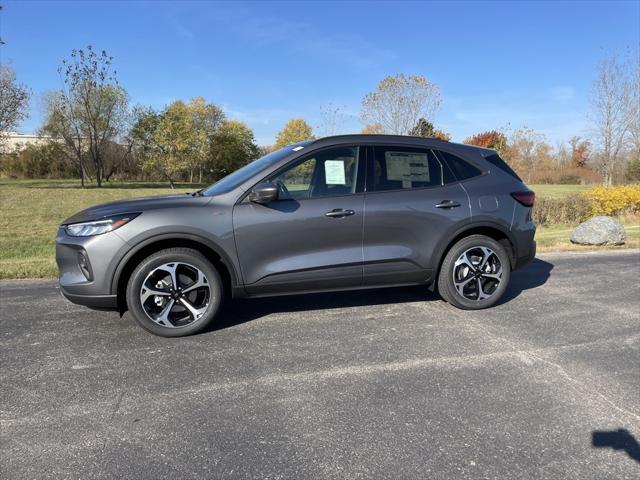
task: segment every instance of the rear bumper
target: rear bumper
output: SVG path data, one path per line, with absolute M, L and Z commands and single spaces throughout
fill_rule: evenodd
M 118 308 L 117 295 L 81 295 L 69 293 L 61 286 L 60 290 L 63 296 L 73 303 L 97 309 L 110 310 L 117 310 Z
M 519 256 L 516 260 L 516 263 L 513 270 L 519 269 L 525 266 L 531 262 L 535 258 L 537 247 L 535 241 L 532 240 L 530 250 L 523 255 Z

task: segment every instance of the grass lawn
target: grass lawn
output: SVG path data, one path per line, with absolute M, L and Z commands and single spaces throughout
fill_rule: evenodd
M 640 248 L 640 219 L 628 218 L 630 219 L 623 219 L 623 222 L 627 236 L 625 244 L 618 247 L 602 247 L 584 246 L 573 244 L 569 241 L 569 238 L 574 226 L 562 225 L 539 226 L 536 233 L 537 248 L 539 252 L 552 251 L 583 251 L 606 248 L 612 249 L 633 248 Z
M 120 183 L 111 184 L 106 188 L 91 188 L 80 189 L 78 181 L 28 180 L 24 181 L 0 180 L 0 279 L 52 277 L 56 275 L 55 254 L 55 237 L 59 223 L 73 213 L 93 205 L 126 198 L 194 191 L 201 187 L 181 184 L 174 191 L 162 184 Z
M 55 254 L 55 235 L 60 222 L 75 212 L 93 205 L 126 198 L 174 193 L 184 193 L 199 189 L 201 185 L 178 184 L 176 190 L 171 190 L 166 184 L 158 183 L 125 182 L 109 183 L 107 187 L 99 189 L 93 186 L 83 189 L 77 180 L 0 180 L 0 279 L 52 277 L 56 275 Z M 568 240 L 572 226 L 539 227 L 537 238 L 540 251 L 564 249 L 576 250 L 590 248 L 571 245 Z M 560 196 L 590 188 L 585 186 L 569 185 L 532 185 L 539 196 Z M 640 221 L 631 219 L 624 222 L 629 238 L 627 246 L 640 247 Z
M 536 194 L 536 196 L 541 197 L 553 198 L 556 199 L 561 198 L 570 194 L 579 193 L 590 189 L 594 187 L 594 185 L 565 185 L 543 184 L 528 185 Z

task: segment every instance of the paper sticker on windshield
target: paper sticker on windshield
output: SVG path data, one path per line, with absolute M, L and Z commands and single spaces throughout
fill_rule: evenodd
M 426 153 L 414 153 L 386 151 L 385 156 L 387 175 L 388 180 L 403 181 L 403 188 L 411 188 L 410 182 L 430 182 L 430 177 L 428 163 L 428 158 Z
M 325 174 L 325 180 L 327 185 L 346 185 L 345 172 L 344 161 L 340 160 L 328 160 L 324 162 Z

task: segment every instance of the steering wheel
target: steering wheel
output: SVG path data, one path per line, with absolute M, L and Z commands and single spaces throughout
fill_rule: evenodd
M 275 184 L 278 188 L 279 192 L 282 194 L 280 195 L 279 195 L 282 199 L 286 199 L 291 198 L 290 192 L 289 191 L 284 183 L 280 180 L 276 180 Z

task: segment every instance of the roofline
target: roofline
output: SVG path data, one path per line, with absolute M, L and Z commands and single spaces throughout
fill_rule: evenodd
M 495 150 L 479 146 L 461 143 L 445 141 L 434 137 L 423 137 L 407 135 L 371 134 L 345 134 L 341 135 L 330 136 L 314 139 L 308 146 L 325 143 L 332 143 L 338 142 L 342 143 L 355 142 L 368 142 L 379 143 L 390 142 L 405 143 L 439 145 L 444 147 L 449 146 L 458 147 L 468 149 L 480 150 L 489 153 L 495 153 Z

